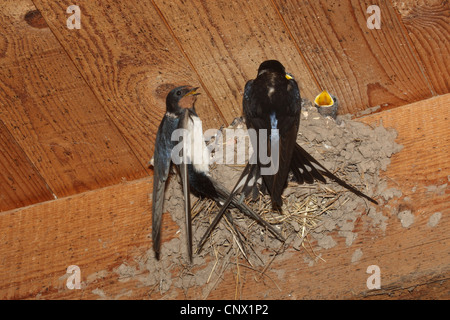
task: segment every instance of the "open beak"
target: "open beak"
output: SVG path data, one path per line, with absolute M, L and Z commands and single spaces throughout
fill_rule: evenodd
M 325 89 L 324 91 L 317 96 L 314 101 L 314 103 L 318 106 L 333 106 L 334 102 L 333 98 L 330 95 Z
M 196 96 L 200 94 L 199 92 L 198 94 L 197 90 L 200 88 L 198 87 L 196 87 L 192 89 L 184 96 Z

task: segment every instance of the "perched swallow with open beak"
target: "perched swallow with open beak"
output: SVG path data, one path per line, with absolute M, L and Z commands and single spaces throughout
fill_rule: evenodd
M 186 97 L 198 95 L 195 88 L 188 86 L 184 86 L 173 89 L 166 98 L 166 112 L 159 127 L 156 137 L 155 148 L 153 159 L 154 176 L 152 215 L 152 232 L 153 248 L 158 259 L 160 251 L 160 233 L 163 208 L 165 186 L 173 160 L 177 159 L 175 163 L 181 177 L 183 189 L 188 253 L 190 261 L 192 261 L 192 238 L 190 192 L 197 196 L 211 199 L 222 205 L 227 199 L 231 205 L 271 230 L 277 237 L 282 238 L 273 227 L 252 211 L 249 207 L 230 196 L 230 192 L 210 176 L 209 169 L 209 154 L 203 137 L 202 124 L 194 108 L 195 98 L 192 103 L 192 107 L 184 108 L 180 105 Z M 182 148 L 178 149 L 179 141 L 173 135 L 176 129 L 185 129 L 178 131 L 183 140 Z M 228 219 L 231 220 L 231 215 L 226 213 Z
M 243 111 L 247 128 L 256 130 L 257 142 L 251 141 L 255 153 L 263 147 L 273 156 L 271 164 L 262 162 L 258 152 L 256 164 L 248 163 L 244 169 L 230 196 L 234 198 L 239 194 L 246 196 L 252 194 L 254 198 L 258 195 L 259 191 L 267 192 L 271 198 L 272 204 L 275 209 L 280 209 L 282 205 L 281 195 L 287 184 L 290 171 L 294 179 L 300 184 L 306 183 L 311 184 L 315 181 L 326 183 L 326 177 L 336 182 L 357 195 L 377 204 L 375 200 L 364 194 L 334 175 L 302 148 L 296 141 L 300 121 L 301 101 L 300 92 L 296 81 L 293 76 L 286 72 L 284 67 L 278 60 L 266 60 L 259 67 L 256 79 L 248 81 L 245 86 L 243 101 Z M 230 201 L 226 201 L 198 245 L 202 246 L 204 240 L 220 219 Z M 267 169 L 274 162 L 278 161 L 275 172 L 264 173 L 262 169 Z

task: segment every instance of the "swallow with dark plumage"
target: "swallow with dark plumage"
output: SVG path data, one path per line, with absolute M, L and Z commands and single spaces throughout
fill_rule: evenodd
M 256 79 L 248 81 L 245 86 L 243 101 L 243 111 L 247 127 L 256 131 L 257 141 L 251 141 L 257 158 L 256 163 L 248 163 L 244 169 L 230 197 L 234 198 L 239 194 L 246 196 L 252 194 L 254 198 L 258 195 L 259 191 L 266 191 L 270 196 L 274 209 L 280 209 L 282 205 L 281 195 L 287 184 L 289 172 L 299 184 L 308 183 L 310 184 L 317 180 L 326 183 L 325 176 L 359 196 L 363 197 L 376 204 L 377 202 L 334 175 L 296 143 L 300 120 L 301 103 L 300 92 L 296 81 L 290 74 L 286 73 L 284 66 L 277 60 L 267 60 L 260 65 Z M 269 164 L 262 163 L 260 156 L 262 148 L 272 155 L 272 161 L 277 161 L 276 172 L 264 173 L 264 169 L 268 169 Z M 205 239 L 218 222 L 230 201 L 226 201 L 200 242 L 199 247 L 203 245 Z M 269 138 L 261 135 L 268 134 Z
M 165 189 L 172 161 L 172 151 L 176 144 L 172 139 L 173 132 L 185 125 L 185 121 L 187 110 L 180 107 L 179 103 L 182 98 L 196 94 L 195 88 L 185 86 L 173 89 L 166 97 L 166 112 L 161 122 L 157 132 L 153 159 L 154 175 L 153 179 L 152 224 L 152 238 L 154 251 L 157 259 L 159 259 L 161 233 L 161 223 L 163 210 L 164 196 Z M 190 197 L 185 197 L 185 212 L 188 253 L 190 259 L 192 256 L 191 244 L 192 244 L 190 211 Z M 182 178 L 183 189 L 184 195 L 189 194 L 189 185 L 186 164 L 180 163 L 179 171 Z
M 190 192 L 197 196 L 212 199 L 221 205 L 228 199 L 228 203 L 237 208 L 246 215 L 254 219 L 261 224 L 265 226 L 280 239 L 282 238 L 273 227 L 252 211 L 249 207 L 230 196 L 230 192 L 210 176 L 209 169 L 209 152 L 204 141 L 201 121 L 196 112 L 194 106 L 183 109 L 180 105 L 186 97 L 197 95 L 196 89 L 188 86 L 183 86 L 173 89 L 166 98 L 166 113 L 160 125 L 156 136 L 155 149 L 153 158 L 154 176 L 152 213 L 152 230 L 153 248 L 158 259 L 160 251 L 160 237 L 161 221 L 163 210 L 164 195 L 165 187 L 171 165 L 174 162 L 181 177 L 185 202 L 184 209 L 186 222 L 187 244 L 189 258 L 192 262 L 192 242 Z M 177 129 L 185 129 L 176 132 L 183 140 L 182 148 L 174 134 Z M 226 217 L 231 221 L 231 215 L 227 212 Z
M 256 79 L 248 81 L 245 87 L 243 106 L 244 114 L 248 128 L 256 129 L 257 133 L 261 129 L 278 130 L 279 148 L 279 170 L 274 174 L 265 175 L 259 169 L 255 172 L 262 175 L 265 185 L 275 207 L 280 208 L 282 203 L 281 195 L 287 183 L 288 173 L 292 172 L 294 179 L 300 184 L 306 183 L 311 184 L 317 180 L 326 183 L 326 177 L 336 182 L 350 191 L 376 204 L 377 202 L 333 174 L 322 165 L 303 149 L 296 141 L 299 128 L 301 105 L 300 92 L 296 81 L 290 74 L 286 73 L 284 66 L 277 60 L 267 60 L 260 65 Z M 258 158 L 257 167 L 263 168 Z M 261 143 L 258 136 L 259 148 Z M 270 150 L 270 144 L 266 148 Z

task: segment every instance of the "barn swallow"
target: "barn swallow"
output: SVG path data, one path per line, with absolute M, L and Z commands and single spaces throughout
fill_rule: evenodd
M 160 237 L 161 219 L 163 211 L 164 192 L 171 165 L 174 162 L 181 177 L 184 197 L 184 208 L 187 237 L 187 245 L 189 258 L 192 262 L 192 238 L 190 192 L 199 197 L 209 198 L 222 205 L 226 200 L 242 212 L 265 226 L 281 239 L 276 230 L 248 207 L 230 196 L 230 192 L 219 183 L 212 178 L 209 172 L 209 152 L 204 141 L 201 121 L 194 108 L 195 98 L 191 108 L 182 108 L 180 104 L 185 97 L 198 95 L 195 88 L 188 86 L 183 86 L 173 89 L 166 98 L 166 112 L 159 127 L 156 137 L 155 149 L 153 159 L 154 177 L 152 213 L 152 230 L 153 248 L 158 259 L 160 251 Z M 177 132 L 184 133 L 182 148 L 177 148 L 180 146 L 176 138 L 174 139 L 173 134 L 176 129 L 185 129 Z M 231 216 L 226 212 L 227 218 L 231 220 Z
M 287 184 L 288 177 L 291 172 L 295 181 L 301 184 L 306 183 L 311 184 L 315 181 L 326 183 L 325 176 L 359 196 L 363 197 L 376 204 L 376 201 L 334 175 L 302 148 L 296 141 L 300 121 L 301 101 L 300 92 L 296 81 L 291 74 L 287 73 L 283 65 L 278 60 L 267 60 L 260 64 L 256 78 L 246 82 L 243 99 L 243 111 L 247 128 L 256 130 L 257 142 L 250 140 L 257 156 L 256 163 L 248 162 L 229 197 L 235 198 L 238 194 L 242 194 L 241 199 L 252 194 L 254 199 L 260 191 L 265 191 L 270 195 L 273 208 L 279 210 L 282 205 L 281 195 Z M 271 148 L 274 144 L 278 148 L 277 159 L 272 156 L 272 161 L 278 161 L 277 170 L 267 174 L 262 171 L 267 168 L 269 164 L 263 164 L 257 151 L 262 147 L 271 152 Z M 223 211 L 230 202 L 226 200 L 199 244 L 200 246 L 221 218 Z M 263 134 L 268 134 L 269 138 L 264 138 Z
M 172 162 L 172 151 L 176 144 L 172 139 L 173 132 L 184 124 L 184 119 L 186 114 L 186 110 L 180 107 L 179 103 L 181 99 L 187 96 L 196 94 L 195 88 L 184 86 L 173 89 L 166 97 L 166 112 L 161 122 L 157 132 L 152 166 L 154 167 L 152 207 L 152 236 L 153 246 L 157 259 L 159 259 L 160 247 L 160 236 L 161 222 L 163 210 L 164 194 L 167 180 Z M 192 255 L 191 248 L 191 233 L 190 216 L 186 218 L 186 227 L 188 246 L 188 252 L 190 259 Z M 185 165 L 180 166 L 179 171 L 182 178 L 183 189 L 189 186 L 186 172 L 187 170 Z M 190 205 L 190 198 L 185 196 L 185 215 Z

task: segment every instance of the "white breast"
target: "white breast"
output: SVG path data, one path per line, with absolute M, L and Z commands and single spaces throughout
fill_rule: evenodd
M 200 172 L 209 173 L 209 163 L 210 155 L 205 142 L 203 134 L 202 123 L 199 118 L 194 116 L 189 120 L 188 125 L 188 136 L 187 140 L 190 144 L 187 151 L 188 159 L 193 166 L 196 171 Z

